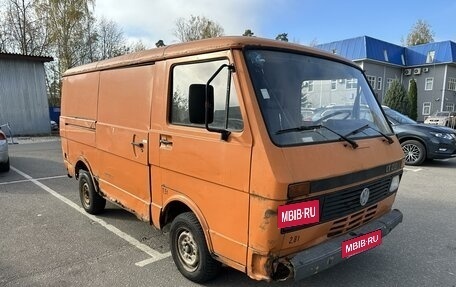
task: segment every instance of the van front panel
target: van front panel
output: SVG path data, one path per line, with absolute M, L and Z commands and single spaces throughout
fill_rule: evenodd
M 261 110 L 255 115 L 259 130 L 254 132 L 255 140 L 252 157 L 251 182 L 250 188 L 249 261 L 254 265 L 261 261 L 262 266 L 253 266 L 248 272 L 252 278 L 270 278 L 276 270 L 278 260 L 347 233 L 390 212 L 397 189 L 396 183 L 401 179 L 403 164 L 403 154 L 399 144 L 361 70 L 357 67 L 344 62 L 304 53 L 276 49 L 266 50 L 248 47 L 244 52 L 246 64 L 252 85 L 252 93 L 257 102 L 252 102 L 252 110 Z M 318 211 L 315 222 L 283 228 L 279 227 L 281 220 L 294 220 L 298 215 L 291 213 L 283 219 L 278 207 L 317 201 Z M 370 196 L 363 202 L 361 198 L 370 192 Z

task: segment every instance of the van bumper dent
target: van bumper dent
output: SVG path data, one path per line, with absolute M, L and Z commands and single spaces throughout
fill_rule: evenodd
M 402 221 L 403 215 L 399 210 L 395 209 L 377 219 L 361 227 L 351 231 L 344 235 L 330 240 L 326 242 L 298 253 L 290 260 L 291 265 L 290 267 L 294 280 L 300 280 L 325 270 L 343 261 L 341 250 L 342 242 L 349 239 L 377 230 L 382 230 L 382 237 L 385 236 Z

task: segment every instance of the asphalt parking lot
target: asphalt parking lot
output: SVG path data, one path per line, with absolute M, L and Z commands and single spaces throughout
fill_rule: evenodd
M 10 146 L 11 172 L 0 174 L 0 286 L 199 286 L 183 278 L 177 270 L 170 256 L 167 236 L 123 210 L 109 203 L 106 212 L 99 216 L 89 216 L 80 207 L 76 180 L 67 178 L 61 157 L 60 142 L 55 140 L 47 142 L 24 143 Z M 395 205 L 404 215 L 404 221 L 384 239 L 382 245 L 315 276 L 296 283 L 291 281 L 274 283 L 258 282 L 250 279 L 244 274 L 225 267 L 220 277 L 204 286 L 456 286 L 456 159 L 428 162 L 419 167 L 406 168 Z

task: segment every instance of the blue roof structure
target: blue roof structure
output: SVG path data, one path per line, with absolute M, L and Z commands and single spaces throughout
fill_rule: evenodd
M 315 47 L 323 50 L 334 53 L 354 61 L 359 60 L 372 60 L 402 66 L 401 67 L 440 63 L 456 63 L 456 43 L 450 41 L 436 42 L 410 47 L 404 47 L 390 43 L 367 36 L 353 38 L 319 45 Z M 433 61 L 429 62 L 428 55 L 431 51 L 435 51 Z
M 358 60 L 365 59 L 367 56 L 365 46 L 365 37 L 357 37 L 354 38 L 338 41 L 333 42 L 325 44 L 317 45 L 316 48 L 324 50 L 332 53 L 337 54 L 351 60 Z
M 406 49 L 408 65 L 412 66 L 416 65 L 440 63 L 447 63 L 456 62 L 456 43 L 449 41 L 444 41 L 442 42 L 436 42 L 414 46 L 408 47 Z M 428 62 L 428 54 L 433 51 L 435 52 L 433 61 Z

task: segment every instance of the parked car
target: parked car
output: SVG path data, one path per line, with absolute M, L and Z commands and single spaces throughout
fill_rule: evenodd
M 390 108 L 384 106 L 383 109 L 395 132 L 401 144 L 405 157 L 405 163 L 408 165 L 421 165 L 425 159 L 442 159 L 456 156 L 456 135 L 454 130 L 450 128 L 424 124 L 419 124 L 408 117 Z
M 301 114 L 303 121 L 307 121 L 311 120 L 316 110 L 315 108 L 301 108 Z
M 353 106 L 347 105 L 332 105 L 330 106 L 324 107 L 314 110 L 312 117 L 312 121 L 322 121 L 322 119 L 329 119 L 338 120 L 350 118 L 352 113 Z M 374 121 L 370 109 L 367 107 L 361 106 L 359 117 L 361 119 L 365 119 L 369 121 Z
M 59 126 L 58 126 L 57 122 L 56 122 L 52 120 L 50 122 L 51 130 L 54 131 L 55 131 L 59 130 Z
M 437 112 L 433 114 L 433 115 L 426 118 L 424 122 L 426 124 L 437 125 L 450 127 L 454 129 L 456 126 L 456 112 L 444 111 L 440 112 Z
M 2 132 L 0 128 L 0 172 L 4 172 L 9 171 L 10 167 L 9 157 L 8 150 L 8 143 L 7 138 L 3 131 Z

